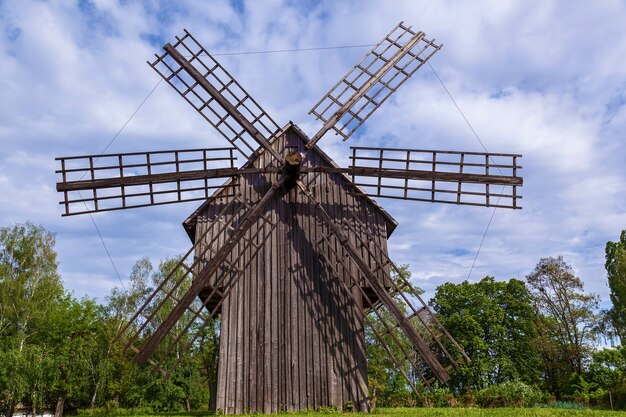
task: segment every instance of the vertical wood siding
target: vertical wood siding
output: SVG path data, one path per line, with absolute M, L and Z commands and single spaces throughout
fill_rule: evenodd
M 252 228 L 231 254 L 229 260 L 243 271 L 243 277 L 222 304 L 217 407 L 226 413 L 294 411 L 332 406 L 342 408 L 349 403 L 356 410 L 365 411 L 369 409 L 363 325 L 363 307 L 359 288 L 348 289 L 355 280 L 365 285 L 354 265 L 347 271 L 334 265 L 338 260 L 332 252 L 319 254 L 318 242 L 329 233 L 316 217 L 315 208 L 297 188 L 280 191 L 277 197 L 267 205 L 264 215 Z M 309 173 L 303 179 L 331 216 L 338 222 L 349 221 L 348 212 L 352 212 L 368 226 L 365 232 L 386 252 L 387 223 L 383 215 L 365 197 L 353 195 L 355 188 L 346 178 L 338 174 Z M 255 203 L 270 186 L 273 177 L 258 174 L 240 178 L 241 200 Z M 217 196 L 200 211 L 196 220 L 196 236 L 201 236 L 210 223 L 220 220 L 216 217 L 228 200 Z M 288 148 L 305 152 L 304 141 L 296 129 L 291 128 L 272 145 L 283 155 Z M 309 152 L 303 164 L 312 166 L 329 165 L 315 150 Z M 262 154 L 253 165 L 263 166 L 269 163 L 270 155 Z M 362 254 L 369 260 L 368 251 L 363 247 Z M 384 271 L 379 271 L 380 279 L 385 279 Z M 337 271 L 344 271 L 344 276 L 337 276 Z

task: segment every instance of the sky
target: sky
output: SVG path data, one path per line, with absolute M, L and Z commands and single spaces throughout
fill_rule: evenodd
M 186 252 L 191 244 L 180 223 L 200 204 L 196 202 L 102 213 L 93 216 L 115 266 L 115 270 L 89 216 L 61 217 L 60 195 L 55 191 L 57 156 L 100 154 L 110 142 L 109 153 L 226 146 L 227 142 L 164 82 L 158 85 L 159 77 L 145 62 L 187 28 L 231 73 L 281 126 L 291 120 L 312 136 L 318 124 L 307 112 L 369 49 L 361 47 L 260 54 L 231 53 L 375 44 L 401 20 L 445 45 L 430 62 L 488 151 L 522 154 L 523 210 L 494 209 L 382 199 L 378 202 L 400 223 L 389 241 L 390 255 L 398 264 L 410 264 L 414 283 L 432 296 L 437 285 L 447 282 L 478 281 L 487 274 L 501 280 L 526 277 L 542 257 L 562 255 L 584 282 L 586 290 L 601 295 L 603 307 L 609 307 L 603 247 L 626 227 L 626 64 L 626 3 L 622 1 L 573 2 L 569 1 L 348 1 L 223 0 L 205 1 L 68 1 L 0 0 L 0 227 L 31 220 L 56 234 L 59 268 L 67 289 L 103 301 L 112 287 L 126 284 L 134 263 L 145 255 L 154 262 Z M 342 166 L 348 166 L 349 146 L 367 146 L 484 151 L 481 145 L 430 68 L 424 66 L 395 93 L 346 144 L 330 133 L 318 144 Z

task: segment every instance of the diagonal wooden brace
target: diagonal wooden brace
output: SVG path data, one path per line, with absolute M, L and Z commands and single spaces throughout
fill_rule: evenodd
M 219 250 L 215 254 L 193 282 L 188 290 L 182 297 L 179 302 L 169 314 L 139 352 L 135 359 L 137 363 L 142 364 L 146 362 L 169 332 L 206 285 L 207 280 L 216 272 L 224 260 L 260 216 L 265 206 L 275 195 L 278 190 L 284 183 L 284 177 L 281 177 L 275 182 L 258 203 L 248 212 L 238 228 L 233 233 Z
M 430 368 L 440 383 L 444 383 L 450 380 L 450 375 L 430 350 L 427 344 L 416 331 L 381 283 L 379 281 L 375 273 L 371 271 L 370 267 L 350 241 L 347 235 L 336 225 L 317 199 L 313 195 L 307 187 L 300 181 L 296 182 L 303 192 L 316 207 L 316 212 L 346 250 L 362 272 L 378 298 L 385 305 L 409 340 L 426 363 Z

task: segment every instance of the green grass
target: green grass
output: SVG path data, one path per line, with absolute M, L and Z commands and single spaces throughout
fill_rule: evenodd
M 545 408 L 512 408 L 478 409 L 446 408 L 395 408 L 393 409 L 383 409 L 375 410 L 373 414 L 378 416 L 403 417 L 466 417 L 559 417 L 580 416 L 601 417 L 605 416 L 610 417 L 626 417 L 626 412 L 615 412 L 600 410 L 580 410 Z
M 626 417 L 626 411 L 584 410 L 579 410 L 548 408 L 505 408 L 487 409 L 439 408 L 379 408 L 369 414 L 378 417 L 571 417 L 605 417 Z M 132 412 L 122 414 L 112 413 L 111 416 L 138 417 L 199 417 L 212 415 L 206 412 L 178 413 L 154 413 L 148 414 L 142 413 L 134 414 Z M 288 413 L 280 413 L 280 415 L 297 416 L 323 416 L 331 414 L 342 414 L 346 416 L 355 415 L 350 413 L 326 412 L 310 412 Z M 106 417 L 106 414 L 98 414 L 98 417 Z M 367 416 L 367 414 L 359 414 L 359 416 Z

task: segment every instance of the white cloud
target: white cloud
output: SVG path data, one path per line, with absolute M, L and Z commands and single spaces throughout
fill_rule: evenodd
M 542 256 L 564 255 L 592 290 L 607 296 L 603 270 L 604 244 L 625 228 L 626 148 L 622 137 L 626 124 L 626 68 L 622 65 L 626 44 L 623 28 L 626 5 L 618 1 L 575 5 L 561 0 L 529 4 L 519 1 L 491 1 L 478 4 L 441 1 L 418 4 L 409 0 L 391 3 L 378 1 L 302 3 L 245 1 L 243 14 L 226 0 L 210 2 L 145 3 L 98 0 L 81 9 L 73 2 L 14 2 L 0 6 L 0 87 L 3 93 L 0 108 L 0 215 L 4 223 L 31 220 L 57 232 L 61 268 L 68 287 L 99 298 L 118 282 L 89 217 L 61 218 L 54 186 L 54 156 L 100 152 L 158 81 L 158 77 L 144 62 L 186 27 L 211 51 L 219 53 L 375 43 L 400 19 L 446 44 L 431 62 L 489 150 L 523 154 L 524 198 L 522 211 L 497 210 L 471 277 L 523 278 Z M 438 283 L 465 280 L 492 210 L 381 199 L 381 204 L 401 223 L 390 242 L 393 256 L 401 263 L 410 262 L 418 284 L 431 292 Z M 422 69 L 366 123 L 363 133 L 346 143 L 329 134 L 320 145 L 343 165 L 347 164 L 348 147 L 359 144 L 481 151 L 480 146 L 428 67 Z M 367 50 L 360 48 L 304 52 L 227 56 L 218 58 L 281 125 L 292 119 L 311 135 L 316 125 L 306 112 Z M 147 254 L 154 260 L 186 251 L 190 243 L 179 223 L 197 206 L 192 203 L 94 215 L 122 278 L 128 277 L 133 261 Z M 219 146 L 226 142 L 163 82 L 110 148 L 110 152 Z

